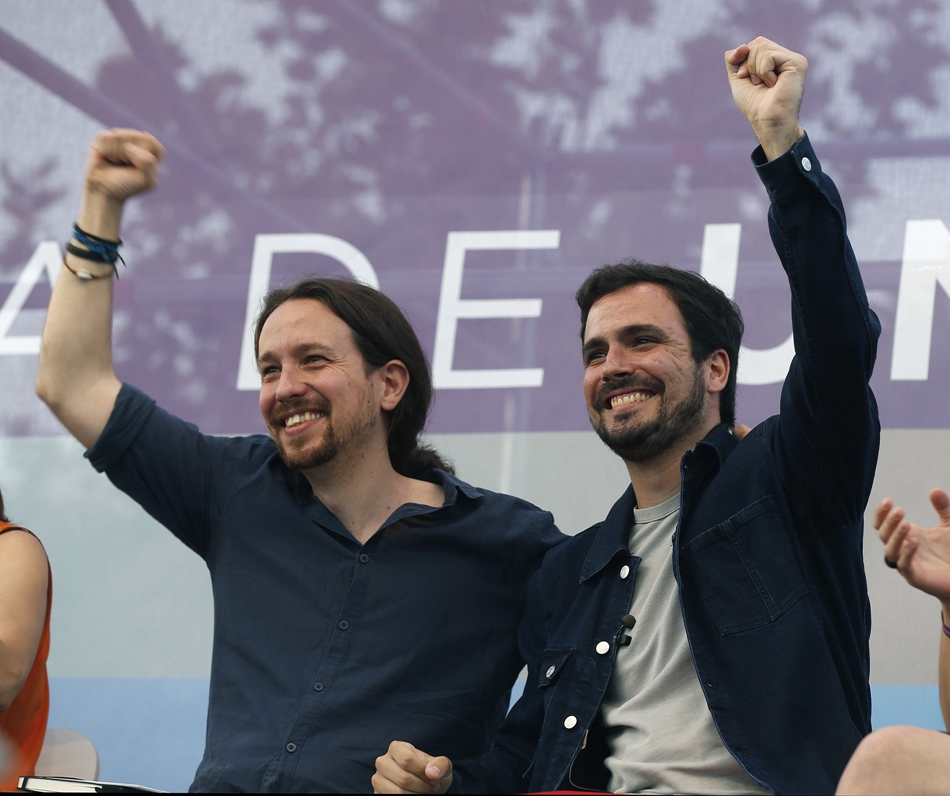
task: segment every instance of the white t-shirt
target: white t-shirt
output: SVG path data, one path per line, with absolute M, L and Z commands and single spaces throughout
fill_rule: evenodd
M 766 794 L 771 792 L 751 778 L 724 746 L 709 710 L 692 661 L 672 566 L 672 541 L 679 515 L 679 495 L 655 507 L 634 510 L 634 523 L 628 544 L 632 553 L 640 557 L 630 612 L 637 620 L 630 632 L 631 644 L 620 648 L 602 705 L 602 713 L 611 752 L 605 763 L 611 773 L 610 788 L 613 792 L 644 793 Z

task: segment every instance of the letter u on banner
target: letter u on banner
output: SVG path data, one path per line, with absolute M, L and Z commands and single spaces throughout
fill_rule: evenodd
M 296 234 L 260 234 L 256 236 L 247 299 L 244 336 L 242 342 L 237 382 L 237 390 L 258 390 L 260 386 L 260 377 L 254 355 L 254 324 L 261 308 L 263 300 L 269 289 L 273 255 L 277 253 L 309 253 L 322 254 L 337 260 L 349 270 L 356 280 L 378 290 L 379 282 L 375 271 L 366 256 L 353 245 L 337 237 L 316 233 Z
M 447 240 L 432 364 L 434 388 L 441 389 L 540 387 L 543 382 L 544 372 L 542 368 L 505 369 L 453 370 L 453 364 L 458 321 L 462 318 L 531 318 L 541 316 L 542 299 L 465 300 L 461 298 L 462 281 L 465 253 L 469 250 L 502 250 L 555 249 L 559 247 L 560 230 L 505 231 L 485 231 L 449 232 Z
M 729 224 L 705 224 L 701 263 L 701 275 L 722 290 L 730 299 L 734 298 L 741 231 L 741 223 Z M 758 385 L 780 382 L 785 379 L 794 353 L 794 341 L 791 334 L 784 343 L 770 349 L 756 350 L 741 346 L 737 379 L 739 384 Z

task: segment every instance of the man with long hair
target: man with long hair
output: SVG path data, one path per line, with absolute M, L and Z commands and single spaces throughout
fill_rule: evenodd
M 546 551 L 562 539 L 549 514 L 515 498 L 474 488 L 458 480 L 437 453 L 419 442 L 433 392 L 427 362 L 415 333 L 397 306 L 377 290 L 347 281 L 313 278 L 268 295 L 255 328 L 255 346 L 261 380 L 260 409 L 270 436 L 210 437 L 156 406 L 146 395 L 116 378 L 110 349 L 112 282 L 124 201 L 153 185 L 163 147 L 146 132 L 116 130 L 98 134 L 89 155 L 82 208 L 50 303 L 41 350 L 37 392 L 86 449 L 91 462 L 206 561 L 212 580 L 215 620 L 206 749 L 192 788 L 197 790 L 360 791 L 369 785 L 374 757 L 405 727 L 423 746 L 438 743 L 465 757 L 488 750 L 507 709 L 509 691 L 523 663 L 515 641 L 528 581 Z

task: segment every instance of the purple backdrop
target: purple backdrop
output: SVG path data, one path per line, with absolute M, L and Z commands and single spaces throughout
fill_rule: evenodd
M 935 2 L 706 2 L 346 0 L 255 2 L 233 5 L 233 16 L 198 40 L 188 3 L 97 2 L 112 26 L 89 32 L 87 48 L 101 35 L 104 55 L 82 74 L 71 72 L 63 52 L 24 38 L 32 3 L 0 22 L 0 81 L 26 80 L 37 96 L 54 95 L 100 125 L 148 128 L 169 148 L 160 188 L 130 211 L 124 233 L 129 268 L 117 286 L 116 360 L 118 373 L 209 433 L 263 431 L 254 391 L 236 389 L 255 238 L 262 234 L 323 233 L 353 244 L 373 264 L 381 288 L 407 311 L 431 357 L 434 350 L 447 237 L 454 230 L 560 230 L 558 249 L 468 252 L 461 299 L 542 299 L 540 317 L 460 319 L 453 355 L 454 369 L 544 368 L 543 387 L 438 390 L 431 432 L 575 430 L 587 428 L 573 292 L 592 267 L 633 255 L 699 271 L 706 224 L 742 223 L 736 296 L 747 318 L 747 346 L 760 350 L 781 344 L 790 332 L 787 286 L 767 235 L 765 195 L 748 161 L 755 139 L 730 100 L 722 52 L 760 32 L 806 53 L 812 63 L 802 116 L 824 164 L 843 193 L 870 297 L 885 326 L 874 383 L 885 426 L 948 427 L 949 306 L 944 288 L 936 287 L 928 377 L 891 378 L 892 354 L 907 221 L 950 218 L 946 208 L 950 120 L 946 81 L 950 11 Z M 80 174 L 60 176 L 61 144 L 46 128 L 27 144 L 2 154 L 4 241 L 0 301 L 6 301 L 40 241 L 65 239 Z M 273 257 L 272 284 L 310 272 L 347 273 L 341 263 L 324 255 L 287 252 Z M 740 386 L 739 419 L 755 423 L 776 409 L 780 383 Z M 78 4 L 60 4 L 55 26 L 85 24 Z M 45 308 L 50 288 L 41 278 L 22 309 Z M 6 418 L 0 435 L 37 433 L 36 423 Z M 929 239 L 937 270 L 945 258 L 938 229 Z M 31 390 L 28 374 L 8 378 L 15 390 Z

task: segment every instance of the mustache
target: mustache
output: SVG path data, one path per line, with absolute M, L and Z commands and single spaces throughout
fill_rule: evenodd
M 606 384 L 601 387 L 596 396 L 596 406 L 603 408 L 609 394 L 622 390 L 649 390 L 661 396 L 665 391 L 665 385 L 658 379 L 648 376 L 630 376 L 622 379 L 613 380 L 610 384 Z

